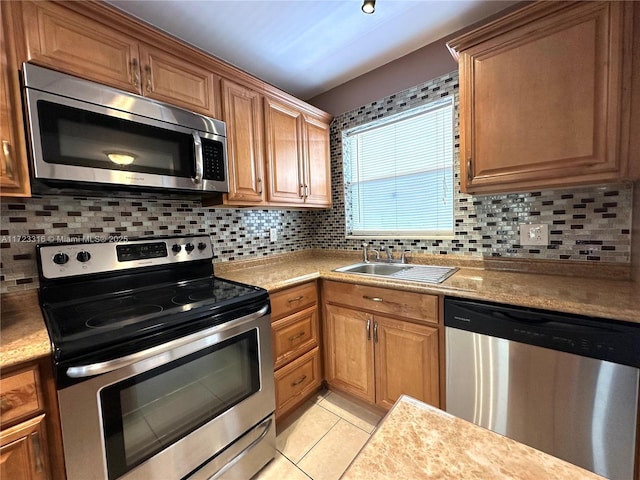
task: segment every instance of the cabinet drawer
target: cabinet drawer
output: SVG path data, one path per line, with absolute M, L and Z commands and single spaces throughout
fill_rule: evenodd
M 312 282 L 283 290 L 270 295 L 272 311 L 272 321 L 274 321 L 313 305 L 317 304 L 317 291 L 315 282 Z
M 297 357 L 318 345 L 318 330 L 317 307 L 314 306 L 273 323 L 273 329 L 272 333 L 275 363 L 274 368 L 279 368 L 289 361 Z
M 424 294 L 367 286 L 335 282 L 325 282 L 323 286 L 324 300 L 329 303 L 341 304 L 371 311 L 375 313 L 382 313 L 428 323 L 438 323 L 438 299 L 437 295 Z
M 275 372 L 276 400 L 276 417 L 278 417 L 294 408 L 305 400 L 307 396 L 320 386 L 322 381 L 319 348 L 317 347 L 311 351 Z
M 42 411 L 44 406 L 42 398 L 38 388 L 38 368 L 34 366 L 31 368 L 10 374 L 0 379 L 0 420 L 2 424 L 8 423 L 20 418 L 26 417 Z

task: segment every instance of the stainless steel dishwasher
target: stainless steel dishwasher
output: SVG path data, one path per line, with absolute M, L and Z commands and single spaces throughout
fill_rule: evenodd
M 634 471 L 640 367 L 640 324 L 627 323 L 483 302 L 445 298 L 446 373 L 446 408 L 447 412 L 614 480 L 632 480 Z

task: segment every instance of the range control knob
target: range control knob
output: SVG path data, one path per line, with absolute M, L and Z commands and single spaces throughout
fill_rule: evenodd
M 206 249 L 206 244 L 203 242 L 199 242 L 197 247 L 199 251 L 202 251 Z
M 53 257 L 53 262 L 58 265 L 62 265 L 66 264 L 69 260 L 69 256 L 65 253 L 59 252 L 61 253 L 56 253 Z
M 185 246 L 185 251 L 186 249 L 187 253 L 191 253 L 194 249 L 195 248 L 193 244 L 191 243 L 187 243 Z
M 179 253 L 180 252 L 182 247 L 178 244 L 174 244 L 172 247 L 172 251 L 175 253 Z
M 83 263 L 89 261 L 91 257 L 91 255 L 89 252 L 85 251 L 81 251 L 77 253 L 76 258 L 78 261 Z

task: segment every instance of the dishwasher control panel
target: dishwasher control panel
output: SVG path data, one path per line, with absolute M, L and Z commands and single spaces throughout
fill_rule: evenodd
M 445 327 L 454 328 L 565 352 L 640 368 L 640 329 L 640 325 L 612 320 L 494 303 L 450 298 L 445 298 Z

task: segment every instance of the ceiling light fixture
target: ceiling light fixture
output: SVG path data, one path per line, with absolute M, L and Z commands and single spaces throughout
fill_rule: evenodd
M 366 14 L 373 14 L 375 11 L 375 0 L 364 0 L 362 7 L 361 6 L 362 11 Z

